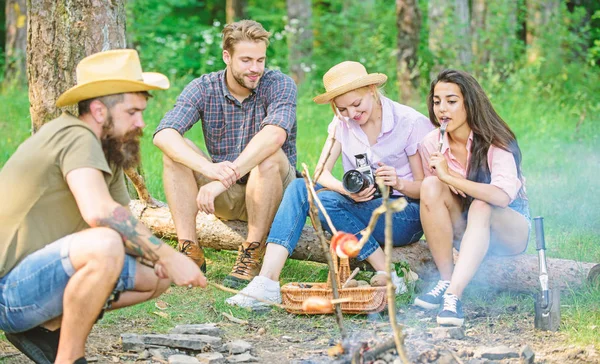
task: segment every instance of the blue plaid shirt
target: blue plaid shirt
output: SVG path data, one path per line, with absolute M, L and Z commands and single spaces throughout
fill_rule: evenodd
M 297 88 L 292 79 L 279 71 L 265 70 L 257 88 L 241 104 L 227 89 L 224 70 L 201 76 L 189 83 L 179 96 L 173 109 L 167 112 L 154 133 L 167 128 L 175 129 L 182 135 L 201 119 L 206 148 L 214 162 L 234 161 L 246 147 L 251 139 L 266 125 L 276 125 L 287 131 L 287 138 L 282 147 L 292 166 L 296 166 L 296 106 Z

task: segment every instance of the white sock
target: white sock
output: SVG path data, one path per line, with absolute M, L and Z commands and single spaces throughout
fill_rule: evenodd
M 258 283 L 262 283 L 267 290 L 278 290 L 280 289 L 280 285 L 279 281 L 275 281 L 268 278 L 264 276 L 258 276 L 254 277 L 254 280 L 258 281 L 256 282 Z

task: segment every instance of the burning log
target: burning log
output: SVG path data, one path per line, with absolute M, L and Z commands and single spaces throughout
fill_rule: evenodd
M 539 279 L 538 260 L 537 256 L 523 254 L 518 256 L 508 257 L 491 256 L 485 259 L 473 281 L 476 284 L 483 284 L 503 290 L 524 291 L 530 291 L 539 290 Z M 199 241 L 202 246 L 220 250 L 237 250 L 247 233 L 247 224 L 239 221 L 222 221 L 212 215 L 207 215 L 201 212 L 197 215 L 196 226 Z M 590 273 L 597 279 L 599 273 L 592 269 L 596 263 L 581 262 L 563 259 L 547 259 L 550 278 L 554 289 L 560 289 L 575 288 L 585 283 Z M 392 262 L 408 262 L 412 270 L 425 280 L 437 280 L 438 273 L 425 241 L 421 241 L 411 245 L 393 249 Z M 151 208 L 139 200 L 133 200 L 130 204 L 130 208 L 133 214 L 152 230 L 157 236 L 169 239 L 175 239 L 176 235 L 173 221 L 168 207 Z M 324 263 L 326 258 L 320 246 L 319 240 L 313 228 L 306 226 L 296 249 L 290 258 L 302 260 L 307 260 Z

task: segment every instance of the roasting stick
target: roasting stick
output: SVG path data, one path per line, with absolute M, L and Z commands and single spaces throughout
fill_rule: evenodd
M 393 211 L 390 207 L 390 201 L 389 197 L 390 191 L 386 188 L 381 180 L 376 181 L 383 192 L 383 206 L 386 206 L 385 219 L 385 259 L 387 278 L 387 288 L 388 308 L 390 323 L 393 331 L 397 352 L 400 358 L 403 363 L 410 363 L 406 355 L 404 347 L 404 342 L 405 338 L 402 330 L 398 327 L 396 319 L 395 296 L 394 288 L 391 276 L 391 269 L 392 263 L 391 259 L 393 246 L 392 217 Z
M 336 235 L 337 231 L 331 220 L 320 200 L 314 188 L 314 186 L 309 174 L 307 165 L 304 163 L 302 163 L 303 169 L 307 175 L 308 187 L 309 192 L 312 196 L 313 200 L 317 205 L 322 214 L 323 214 L 332 234 Z
M 350 275 L 347 280 L 343 283 L 342 288 L 346 288 L 346 287 L 350 280 L 351 280 L 359 273 L 360 269 L 359 267 L 356 267 L 352 273 Z
M 331 286 L 334 300 L 339 298 L 338 285 L 338 274 L 336 270 L 330 250 L 330 246 L 327 241 L 324 235 L 317 208 L 313 197 L 317 197 L 310 180 L 310 176 L 306 164 L 302 164 L 304 169 L 303 174 L 307 188 L 313 192 L 307 194 L 309 205 L 309 214 L 325 255 L 330 270 Z M 347 336 L 347 332 L 343 324 L 343 316 L 340 304 L 335 304 L 334 307 L 336 322 L 340 330 L 340 334 L 343 341 Z

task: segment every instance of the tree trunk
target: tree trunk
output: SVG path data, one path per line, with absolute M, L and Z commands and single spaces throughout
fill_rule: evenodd
M 104 50 L 124 48 L 126 44 L 125 27 L 126 21 L 124 0 L 105 1 L 97 0 L 28 0 L 27 8 L 28 20 L 28 42 L 29 56 L 27 60 L 27 70 L 29 85 L 30 111 L 32 119 L 32 131 L 34 132 L 46 122 L 58 116 L 61 111 L 54 106 L 58 96 L 77 82 L 75 72 L 77 63 L 86 56 Z M 76 106 L 66 108 L 76 114 Z
M 458 52 L 460 63 L 463 69 L 470 70 L 472 62 L 472 56 L 470 30 L 470 17 L 469 0 L 455 0 L 455 10 L 456 32 Z
M 527 57 L 529 63 L 535 62 L 542 54 L 543 44 L 542 46 L 541 37 L 545 31 L 549 31 L 552 24 L 559 20 L 560 2 L 559 0 L 526 0 L 527 6 L 527 30 L 526 39 L 528 48 Z
M 76 65 L 82 59 L 91 54 L 112 49 L 121 49 L 126 47 L 126 18 L 124 0 L 103 1 L 99 0 L 28 0 L 28 47 L 31 51 L 27 60 L 27 70 L 29 85 L 30 110 L 32 121 L 32 132 L 36 131 L 45 123 L 57 117 L 62 111 L 55 106 L 56 99 L 65 91 L 76 84 Z M 157 206 L 156 202 L 148 193 L 142 177 L 137 171 L 130 169 L 126 173 L 140 196 L 149 206 Z M 77 105 L 64 108 L 77 116 Z
M 227 25 L 234 22 L 245 18 L 246 0 L 226 0 L 226 19 Z
M 485 0 L 473 0 L 472 5 L 471 27 L 472 45 L 472 49 L 474 64 L 479 65 L 480 68 L 485 66 L 489 60 L 488 55 L 489 55 L 485 46 L 485 38 L 481 36 L 487 32 L 486 25 L 487 5 Z
M 5 75 L 4 84 L 10 84 L 15 83 L 21 87 L 25 86 L 27 81 L 26 72 L 27 25 L 27 11 L 26 0 L 6 0 L 6 32 L 5 55 Z
M 311 0 L 286 0 L 287 8 L 288 24 L 286 28 L 287 32 L 288 47 L 289 53 L 288 55 L 289 67 L 292 79 L 298 84 L 304 80 L 306 72 L 305 68 L 310 68 L 310 64 L 305 64 L 309 60 L 312 53 L 313 38 L 311 22 L 312 16 L 312 11 Z
M 538 259 L 536 255 L 523 255 L 508 257 L 488 256 L 479 269 L 472 283 L 503 290 L 522 291 L 539 291 L 539 280 Z M 222 250 L 237 250 L 247 233 L 247 224 L 239 221 L 222 221 L 211 215 L 199 213 L 196 220 L 196 227 L 199 241 L 202 246 Z M 554 289 L 573 289 L 585 283 L 588 275 L 597 276 L 598 268 L 592 270 L 595 264 L 562 259 L 548 259 L 548 268 L 551 284 Z M 438 273 L 430 253 L 425 242 L 421 241 L 411 245 L 394 249 L 392 258 L 393 262 L 408 262 L 412 270 L 425 280 L 434 280 L 438 278 Z M 135 200 L 130 203 L 130 208 L 134 215 L 153 231 L 156 236 L 175 240 L 176 234 L 173 221 L 168 207 L 154 208 L 147 208 L 144 203 Z M 321 248 L 314 230 L 310 227 L 305 227 L 302 233 L 301 238 L 291 258 L 295 259 L 325 262 L 326 258 Z
M 420 39 L 421 21 L 421 16 L 417 0 L 396 0 L 397 26 L 398 30 L 397 45 L 398 49 L 397 64 L 397 75 L 399 86 L 399 100 L 409 105 L 413 105 L 418 100 L 418 83 L 419 71 L 417 65 L 418 58 L 417 55 Z

